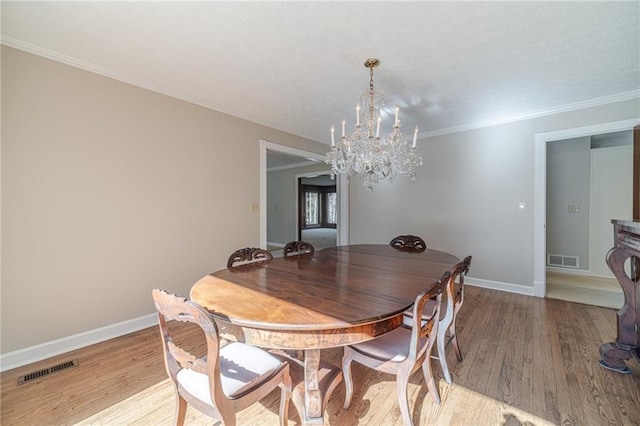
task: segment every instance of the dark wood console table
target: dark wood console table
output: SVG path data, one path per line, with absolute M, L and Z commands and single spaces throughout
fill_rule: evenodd
M 617 313 L 617 338 L 615 342 L 605 343 L 600 346 L 600 352 L 601 356 L 600 365 L 611 370 L 623 373 L 631 373 L 625 361 L 633 358 L 640 363 L 640 336 L 639 332 L 640 324 L 640 221 L 611 220 L 614 227 L 614 246 L 607 254 L 606 260 L 609 267 L 619 282 L 625 297 L 625 303 Z M 625 264 L 626 260 L 630 260 L 630 277 L 625 270 Z

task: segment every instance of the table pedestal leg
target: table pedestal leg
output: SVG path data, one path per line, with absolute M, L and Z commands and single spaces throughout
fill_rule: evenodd
M 274 354 L 289 363 L 292 382 L 292 401 L 300 416 L 302 424 L 324 424 L 323 414 L 329 398 L 336 387 L 343 379 L 341 369 L 331 363 L 321 360 L 319 348 L 305 351 L 305 359 L 301 360 L 284 351 L 278 351 Z
M 304 395 L 305 403 L 304 424 L 323 424 L 323 400 L 321 392 L 319 388 L 319 383 L 320 349 L 305 349 L 304 372 L 304 378 L 305 388 Z

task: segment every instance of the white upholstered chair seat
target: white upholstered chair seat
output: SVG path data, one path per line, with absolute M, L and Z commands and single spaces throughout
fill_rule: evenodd
M 411 330 L 400 327 L 375 339 L 349 346 L 362 354 L 381 360 L 389 360 L 395 362 L 402 362 L 408 357 L 409 353 L 411 334 Z M 427 339 L 420 339 L 422 341 Z
M 219 357 L 222 389 L 228 398 L 232 399 L 259 385 L 270 377 L 281 365 L 280 360 L 263 350 L 243 343 L 233 342 L 221 348 Z M 177 379 L 181 386 L 191 394 L 209 405 L 214 405 L 210 397 L 208 376 L 189 369 L 182 369 L 177 375 Z

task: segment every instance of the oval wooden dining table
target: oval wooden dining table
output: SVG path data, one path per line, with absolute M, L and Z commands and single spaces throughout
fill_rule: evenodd
M 323 424 L 323 413 L 330 395 L 343 378 L 340 368 L 320 360 L 320 349 L 347 345 L 369 340 L 392 330 L 402 324 L 404 311 L 411 306 L 417 294 L 434 283 L 459 260 L 456 256 L 440 251 L 429 249 L 422 252 L 403 251 L 386 245 L 365 244 L 333 247 L 306 254 L 222 269 L 204 277 L 194 284 L 189 298 L 209 310 L 218 324 L 228 324 L 243 334 L 239 338 L 250 344 L 265 348 L 287 350 L 304 350 L 304 360 L 289 359 L 291 364 L 299 363 L 300 377 L 295 377 L 296 368 L 291 368 L 294 382 L 293 401 L 304 424 Z

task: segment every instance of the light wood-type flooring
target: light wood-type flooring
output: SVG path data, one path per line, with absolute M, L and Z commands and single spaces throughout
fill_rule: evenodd
M 616 317 L 615 310 L 568 302 L 513 294 L 467 286 L 465 303 L 459 317 L 459 337 L 464 360 L 458 363 L 452 351 L 447 354 L 454 384 L 447 385 L 435 360 L 434 369 L 442 400 L 441 405 L 434 405 L 419 370 L 412 378 L 409 387 L 409 400 L 415 425 L 640 425 L 640 366 L 632 361 L 628 363 L 633 373 L 625 375 L 603 369 L 598 364 L 600 344 L 616 338 Z M 174 405 L 173 390 L 164 370 L 159 333 L 154 327 L 1 374 L 1 424 L 5 426 L 81 424 L 104 425 L 169 425 L 173 423 Z M 343 410 L 344 386 L 339 384 L 329 403 L 324 424 L 345 426 L 358 425 L 401 425 L 393 375 L 374 372 L 354 363 L 353 367 L 355 391 L 350 410 Z M 260 402 L 240 412 L 237 417 L 239 425 L 276 425 L 279 392 L 275 391 Z M 17 376 L 74 358 L 79 359 L 79 366 L 18 386 Z M 186 425 L 204 425 L 213 422 L 190 407 L 187 412 Z M 342 349 L 323 350 L 323 357 L 336 363 L 340 360 Z M 289 424 L 299 424 L 298 416 L 292 403 L 289 412 Z M 196 342 L 197 333 L 183 329 L 183 339 Z
M 584 275 L 570 274 L 552 271 L 548 271 L 546 276 L 547 298 L 556 299 L 575 302 L 616 309 L 617 310 L 621 308 L 624 302 L 624 295 L 621 287 L 617 279 Z

